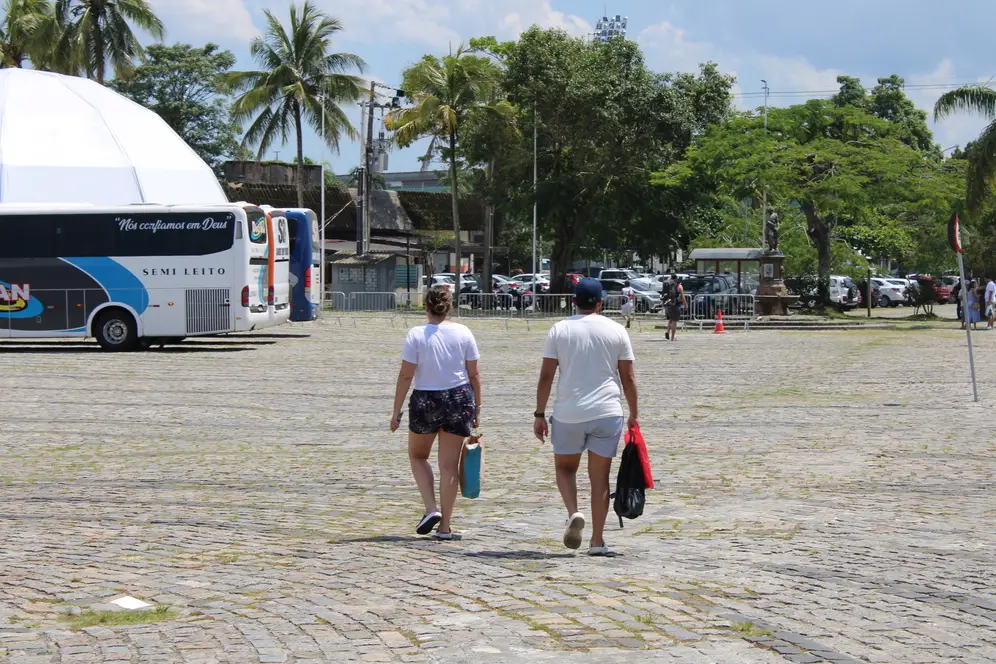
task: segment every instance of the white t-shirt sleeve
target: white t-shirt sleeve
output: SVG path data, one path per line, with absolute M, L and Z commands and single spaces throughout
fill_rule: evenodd
M 550 330 L 547 336 L 545 344 L 543 357 L 546 359 L 559 359 L 557 351 L 557 329 L 554 325 Z
M 480 355 L 476 340 L 469 328 L 466 332 L 466 337 L 464 345 L 464 357 L 465 361 L 477 361 L 480 359 Z
M 555 324 L 546 335 L 546 343 L 543 347 L 543 358 L 551 360 L 560 360 L 560 356 L 557 353 L 557 327 Z
M 404 343 L 401 355 L 401 360 L 418 365 L 418 342 L 417 331 L 413 328 L 408 334 Z
M 621 335 L 619 355 L 619 360 L 627 361 L 631 361 L 635 360 L 635 356 L 632 347 L 631 341 L 629 335 L 624 332 Z

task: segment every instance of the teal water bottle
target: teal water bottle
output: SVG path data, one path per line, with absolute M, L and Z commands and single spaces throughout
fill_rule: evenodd
M 462 495 L 466 498 L 474 499 L 479 497 L 481 488 L 481 480 L 483 456 L 483 450 L 479 442 L 464 446 L 463 470 Z

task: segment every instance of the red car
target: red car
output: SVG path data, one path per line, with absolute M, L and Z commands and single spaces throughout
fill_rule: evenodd
M 576 273 L 568 273 L 564 276 L 566 277 L 568 287 L 573 288 L 576 286 L 580 279 L 582 279 L 583 275 Z
M 957 283 L 957 279 L 952 277 L 941 277 L 936 279 L 934 283 L 937 296 L 937 301 L 942 304 L 955 302 L 952 296 L 953 287 Z

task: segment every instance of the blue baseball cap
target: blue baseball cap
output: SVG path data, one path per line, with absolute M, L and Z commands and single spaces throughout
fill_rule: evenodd
M 574 289 L 574 296 L 578 306 L 583 309 L 589 309 L 594 308 L 597 303 L 603 301 L 603 289 L 600 281 L 593 278 L 584 278 L 579 280 Z

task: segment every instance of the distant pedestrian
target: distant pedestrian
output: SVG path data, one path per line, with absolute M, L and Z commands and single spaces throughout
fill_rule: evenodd
M 542 443 L 549 433 L 554 453 L 557 484 L 569 516 L 563 542 L 566 547 L 576 549 L 581 547 L 585 518 L 578 510 L 576 476 L 583 451 L 588 451 L 588 470 L 591 488 L 592 528 L 588 555 L 599 556 L 610 555 L 603 534 L 609 507 L 609 479 L 612 461 L 617 452 L 624 425 L 621 397 L 624 393 L 629 406 L 628 425 L 632 427 L 638 424 L 638 399 L 634 368 L 634 357 L 629 336 L 621 325 L 600 315 L 604 298 L 601 283 L 594 279 L 582 279 L 575 288 L 575 302 L 579 314 L 554 324 L 547 337 L 537 391 L 534 433 Z M 558 369 L 560 373 L 553 413 L 548 426 L 546 408 Z
M 971 325 L 974 330 L 977 326 L 977 323 L 981 320 L 980 303 L 980 298 L 976 282 L 974 280 L 969 282 L 966 288 L 965 304 L 967 320 L 967 324 Z
M 393 433 L 399 428 L 404 400 L 414 380 L 414 388 L 409 403 L 409 423 L 408 452 L 413 475 L 424 503 L 425 511 L 416 528 L 417 534 L 428 535 L 438 524 L 437 539 L 452 540 L 451 518 L 458 491 L 458 467 L 464 439 L 471 435 L 473 427 L 478 426 L 481 403 L 481 383 L 478 368 L 479 353 L 475 338 L 467 326 L 447 321 L 453 302 L 451 292 L 442 286 L 434 286 L 427 292 L 425 306 L 429 322 L 409 330 L 401 355 L 402 363 L 398 378 L 390 428 Z M 433 471 L 428 459 L 437 435 L 439 439 L 438 456 L 441 512 L 436 503 Z
M 624 299 L 621 308 L 621 313 L 626 322 L 626 328 L 630 330 L 632 319 L 636 310 L 636 291 L 628 281 L 621 292 Z
M 964 322 L 963 308 L 962 285 L 961 280 L 958 279 L 951 293 L 951 298 L 956 302 L 956 316 L 958 320 Z
M 986 278 L 986 284 L 984 294 L 985 315 L 987 319 L 987 329 L 991 331 L 994 327 L 994 321 L 996 321 L 996 282 L 989 278 Z
M 676 273 L 672 271 L 669 282 L 665 286 L 665 309 L 668 320 L 668 329 L 665 334 L 665 338 L 672 341 L 676 340 L 677 324 L 681 317 L 682 308 L 686 306 L 687 302 L 683 287 Z

